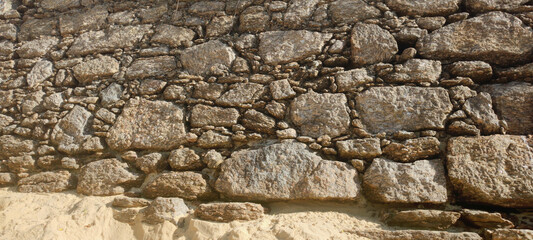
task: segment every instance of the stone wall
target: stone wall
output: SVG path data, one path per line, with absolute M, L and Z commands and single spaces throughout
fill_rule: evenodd
M 368 201 L 385 206 L 391 212 L 385 220 L 392 225 L 444 230 L 452 225 L 465 227 L 470 233 L 408 231 L 399 233 L 398 238 L 478 239 L 481 228 L 532 228 L 531 222 L 515 215 L 533 207 L 533 4 L 527 0 L 490 1 L 486 0 L 273 0 L 186 1 L 25 0 L 3 2 L 0 28 L 0 186 L 15 186 L 21 192 L 57 192 L 73 189 L 85 195 L 125 195 L 150 199 L 161 197 L 203 201 L 265 202 L 283 200 Z M 525 230 L 491 230 L 484 233 L 488 239 L 522 239 L 533 234 Z M 223 210 L 253 208 L 256 215 L 258 205 L 220 205 L 221 215 L 241 219 L 249 218 Z M 209 212 L 213 205 L 204 205 L 199 216 L 217 220 Z M 368 232 L 366 238 L 383 239 L 382 233 Z

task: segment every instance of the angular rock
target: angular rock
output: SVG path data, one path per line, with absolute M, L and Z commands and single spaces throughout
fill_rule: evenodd
M 125 187 L 138 183 L 140 179 L 140 175 L 129 171 L 126 163 L 118 161 L 119 160 L 113 158 L 111 159 L 104 159 L 89 163 L 83 166 L 80 170 L 78 177 L 77 193 L 100 196 L 121 194 L 125 192 Z
M 194 3 L 188 8 L 188 12 L 195 15 L 203 16 L 207 16 L 214 15 L 218 12 L 220 12 L 224 11 L 225 7 L 225 3 L 222 1 L 198 1 Z
M 146 95 L 157 94 L 162 92 L 167 83 L 166 81 L 162 80 L 151 79 L 147 79 L 142 81 L 138 89 L 137 89 L 139 94 L 142 95 Z
M 188 171 L 186 172 L 170 172 L 153 175 L 148 176 L 142 186 L 142 195 L 147 198 L 166 197 L 180 197 L 188 200 L 205 199 L 212 196 L 213 192 L 207 182 L 200 173 Z
M 182 107 L 165 101 L 152 101 L 137 98 L 130 99 L 124 108 L 122 113 L 117 119 L 114 125 L 109 131 L 106 141 L 112 149 L 121 151 L 131 149 L 169 150 L 177 147 L 181 144 L 186 142 L 185 136 L 186 134 L 184 123 L 184 112 Z
M 483 85 L 479 90 L 490 93 L 493 103 L 495 112 L 504 120 L 507 122 L 507 133 L 512 134 L 529 134 L 533 133 L 533 115 L 531 114 L 533 111 L 533 85 L 528 83 L 513 82 L 505 84 L 499 84 Z
M 45 38 L 26 42 L 16 51 L 20 58 L 32 58 L 41 57 L 48 53 L 52 47 L 53 47 L 58 44 L 59 39 L 52 37 L 48 37 L 50 38 Z
M 195 209 L 194 214 L 197 218 L 204 220 L 220 222 L 229 222 L 237 220 L 242 220 L 246 221 L 255 220 L 263 217 L 264 213 L 264 208 L 260 204 L 245 202 L 233 202 L 229 203 L 217 203 L 201 204 Z
M 301 60 L 311 56 L 316 55 L 321 53 L 326 41 L 332 38 L 332 34 L 327 33 L 313 32 L 305 30 L 301 30 L 297 31 L 273 31 L 260 33 L 259 38 L 259 55 L 266 64 L 272 65 L 283 64 Z
M 376 8 L 372 6 L 361 0 L 338 0 L 333 2 L 329 5 L 328 12 L 332 19 L 334 23 L 339 24 L 348 24 L 362 21 L 371 18 L 377 18 L 381 16 L 381 12 Z
M 125 208 L 129 208 L 144 207 L 150 205 L 151 202 L 149 200 L 141 198 L 135 198 L 123 196 L 118 196 L 113 199 L 112 206 L 116 207 Z
M 372 163 L 363 176 L 363 185 L 367 198 L 374 201 L 385 203 L 429 203 L 436 204 L 445 203 L 447 199 L 446 179 L 442 160 L 421 160 L 411 163 L 398 163 L 383 159 L 376 158 Z
M 371 159 L 380 156 L 382 152 L 380 145 L 380 138 L 368 138 L 366 139 L 354 139 L 342 141 L 337 141 L 336 143 L 337 149 L 341 158 L 348 158 Z
M 211 37 L 215 37 L 227 34 L 229 34 L 232 30 L 235 24 L 236 20 L 235 16 L 217 16 L 219 17 L 214 17 L 211 21 L 206 27 L 206 37 L 210 38 Z
M 228 70 L 236 57 L 235 52 L 230 47 L 218 40 L 213 40 L 205 43 L 188 48 L 181 53 L 181 57 L 179 59 L 186 70 L 191 74 L 204 76 L 209 75 L 220 70 Z
M 36 39 L 42 36 L 49 36 L 57 34 L 56 28 L 57 30 L 57 23 L 58 23 L 57 19 L 52 17 L 53 18 L 33 18 L 25 20 L 20 26 L 20 30 L 18 36 L 19 41 L 26 41 Z
M 387 6 L 392 10 L 402 15 L 417 16 L 434 16 L 449 15 L 459 10 L 459 5 L 461 4 L 461 0 L 397 0 L 386 0 Z
M 419 54 L 425 58 L 451 61 L 462 60 L 478 60 L 497 65 L 504 66 L 527 62 L 530 60 L 533 52 L 533 30 L 523 24 L 521 20 L 509 14 L 500 12 L 493 12 L 448 25 L 434 32 L 419 40 L 416 47 Z
M 17 178 L 15 174 L 14 173 L 0 172 L 0 187 L 4 187 L 8 186 L 13 185 L 17 182 Z
M 140 211 L 139 209 L 125 208 L 127 209 L 113 209 L 113 218 L 118 221 L 121 222 L 131 224 L 133 224 L 138 215 Z
M 344 94 L 318 93 L 310 92 L 297 97 L 291 102 L 289 115 L 293 123 L 300 128 L 301 134 L 304 135 L 316 138 L 325 135 L 332 137 L 336 137 L 346 133 L 350 126 L 350 117 L 348 113 L 347 100 Z
M 230 90 L 224 93 L 221 97 L 216 100 L 216 104 L 224 106 L 238 106 L 242 104 L 249 104 L 260 98 L 264 91 L 264 87 L 260 84 L 254 83 L 237 83 L 232 85 Z
M 481 132 L 475 125 L 465 123 L 464 121 L 454 121 L 449 125 L 447 129 L 450 134 L 457 136 L 466 135 L 474 136 L 478 136 L 482 133 Z
M 61 192 L 75 187 L 75 183 L 74 176 L 70 172 L 63 170 L 55 172 L 43 172 L 35 174 L 25 178 L 20 179 L 18 183 L 18 191 L 23 192 Z
M 0 159 L 6 159 L 12 156 L 17 156 L 30 153 L 38 146 L 37 142 L 29 139 L 25 139 L 21 137 L 17 136 L 9 135 L 2 135 L 0 138 Z
M 218 168 L 225 158 L 218 152 L 215 150 L 208 150 L 203 157 L 202 161 L 210 168 L 214 169 Z
M 76 154 L 82 152 L 82 144 L 89 139 L 90 135 L 88 132 L 91 126 L 92 125 L 90 121 L 93 117 L 92 113 L 88 111 L 83 107 L 76 105 L 68 114 L 57 123 L 53 130 L 50 138 L 52 143 L 58 146 L 57 149 L 62 152 L 69 154 Z
M 410 162 L 421 159 L 427 159 L 439 154 L 440 152 L 440 143 L 438 139 L 434 137 L 420 137 L 422 138 L 409 139 L 402 143 L 392 143 L 388 145 L 383 149 L 383 153 L 388 157 L 393 160 L 403 162 Z
M 162 153 L 151 153 L 144 155 L 141 157 L 136 158 L 135 163 L 138 169 L 142 170 L 143 172 L 148 174 L 149 173 L 159 172 L 168 168 L 168 163 L 166 157 L 161 154 Z
M 150 42 L 165 44 L 171 47 L 176 47 L 183 46 L 184 43 L 189 42 L 193 40 L 195 36 L 195 32 L 187 28 L 173 26 L 173 25 L 164 24 L 157 27 L 155 31 L 156 32 L 152 38 Z
M 492 232 L 488 234 L 491 238 L 491 240 L 521 240 L 525 239 L 530 240 L 528 239 L 533 239 L 533 230 L 523 229 L 497 229 Z
M 8 41 L 1 41 L 0 44 L 0 56 L 2 56 L 6 57 L 11 58 L 15 48 L 15 46 L 12 42 Z
M 473 12 L 479 13 L 480 12 L 484 12 L 502 10 L 506 10 L 506 9 L 519 6 L 528 2 L 528 0 L 465 0 L 465 5 L 467 10 Z
M 457 221 L 461 217 L 461 213 L 447 211 L 435 210 L 408 210 L 406 211 L 401 211 L 394 214 L 394 215 L 387 219 L 387 224 L 396 226 L 409 227 L 429 229 L 434 229 L 443 230 L 447 229 Z
M 221 134 L 217 132 L 210 130 L 208 131 L 203 133 L 198 139 L 197 143 L 198 147 L 203 148 L 230 148 L 233 146 L 231 137 L 226 135 Z
M 103 53 L 112 52 L 116 49 L 123 48 L 128 48 L 132 47 L 136 44 L 147 34 L 151 31 L 151 25 L 139 25 L 135 26 L 111 26 L 107 31 L 92 31 L 80 34 L 80 36 L 75 39 L 74 42 L 67 52 L 67 54 L 72 56 L 81 55 L 83 56 L 94 53 Z
M 253 33 L 262 32 L 269 28 L 270 20 L 270 16 L 264 7 L 260 6 L 253 6 L 248 8 L 242 12 L 239 18 L 239 31 L 244 32 L 251 32 Z
M 362 66 L 382 62 L 387 62 L 391 60 L 394 55 L 398 52 L 398 46 L 393 36 L 387 31 L 375 24 L 357 23 L 352 30 L 352 33 L 350 38 L 351 44 L 351 59 L 356 66 Z
M 35 161 L 31 155 L 23 155 L 21 156 L 13 156 L 8 158 L 6 164 L 10 171 L 16 173 L 25 173 L 33 171 L 36 169 Z
M 529 63 L 531 64 L 527 64 L 520 66 L 512 68 L 502 69 L 496 71 L 497 81 L 500 82 L 521 81 L 529 82 L 533 83 L 533 63 Z
M 141 58 L 137 59 L 130 65 L 126 71 L 126 77 L 129 79 L 143 79 L 149 77 L 161 77 L 170 75 L 176 68 L 176 62 L 173 56 L 160 56 L 159 57 L 147 58 Z
M 487 228 L 491 229 L 500 228 L 511 228 L 515 225 L 510 221 L 502 217 L 500 213 L 491 213 L 483 211 L 477 210 L 463 209 L 461 213 L 464 220 L 470 224 L 480 228 Z
M 257 201 L 276 200 L 311 199 L 322 200 L 352 200 L 358 198 L 360 191 L 360 186 L 356 169 L 345 163 L 324 160 L 307 148 L 306 144 L 295 142 L 284 142 L 266 146 L 253 150 L 248 149 L 234 152 L 231 157 L 222 163 L 220 175 L 215 185 L 217 190 L 231 199 L 244 199 Z
M 230 127 L 233 125 L 237 124 L 239 116 L 239 111 L 234 108 L 224 108 L 204 105 L 198 104 L 193 107 L 191 111 L 190 123 L 192 128 L 193 127 L 213 126 L 218 127 L 218 126 L 225 127 Z
M 120 99 L 122 95 L 123 87 L 120 85 L 116 83 L 111 83 L 108 87 L 101 91 L 100 95 L 100 99 L 101 103 L 104 107 L 109 107 L 111 106 Z
M 250 109 L 245 112 L 241 121 L 243 126 L 256 132 L 266 133 L 273 134 L 275 129 L 276 122 L 273 118 L 268 116 L 265 114 L 260 112 L 253 109 Z
M 195 152 L 195 151 L 189 148 L 182 148 L 171 151 L 169 156 L 168 161 L 173 170 L 200 170 L 205 167 L 204 163 L 200 159 L 200 158 Z
M 189 210 L 187 206 L 181 198 L 164 198 L 158 197 L 146 208 L 142 211 L 143 217 L 142 221 L 151 224 L 155 224 L 162 223 L 165 221 L 169 221 L 175 223 L 176 218 L 183 215 L 187 214 Z
M 492 67 L 488 63 L 481 61 L 458 61 L 460 62 L 455 62 L 451 64 L 449 71 L 453 76 L 462 77 L 468 77 L 477 83 L 482 83 L 487 81 L 491 79 L 493 74 Z
M 17 28 L 14 24 L 10 24 L 6 23 L 7 24 L 0 24 L 0 39 L 5 39 L 13 41 L 16 41 L 17 39 Z
M 525 136 L 500 135 L 490 135 L 492 136 L 469 137 L 460 137 L 450 138 L 448 143 L 447 162 L 448 176 L 461 201 L 517 208 L 533 206 L 533 169 L 529 167 L 533 156 L 533 149 L 529 145 Z
M 63 36 L 89 30 L 97 30 L 105 26 L 108 13 L 106 6 L 99 5 L 90 8 L 84 11 L 61 15 L 59 18 L 59 30 Z
M 220 97 L 225 90 L 226 89 L 224 85 L 215 83 L 212 83 L 198 82 L 195 86 L 194 90 L 191 97 L 205 99 L 215 101 Z
M 102 77 L 107 77 L 111 76 L 119 71 L 119 62 L 115 59 L 111 57 L 107 56 L 104 56 L 97 58 L 81 63 L 77 65 L 72 68 L 74 75 L 80 84 L 90 84 L 92 81 Z
M 394 65 L 394 69 L 392 73 L 383 76 L 383 78 L 386 82 L 402 84 L 409 83 L 426 83 L 436 84 L 439 80 L 442 69 L 440 61 L 427 60 L 423 59 L 411 59 L 402 64 Z
M 418 230 L 396 230 L 392 231 L 388 230 L 361 230 L 355 232 L 355 235 L 364 238 L 372 239 L 389 240 L 398 240 L 402 239 L 419 240 L 435 239 L 436 240 L 482 240 L 483 238 L 475 232 L 454 232 L 440 231 Z
M 374 87 L 360 94 L 356 98 L 356 107 L 361 119 L 368 130 L 373 133 L 386 132 L 393 132 L 401 130 L 410 131 L 417 131 L 427 129 L 444 129 L 446 117 L 452 111 L 452 105 L 446 90 L 442 88 L 400 86 L 396 87 Z
M 80 6 L 80 0 L 43 0 L 41 1 L 40 2 L 40 7 L 41 7 L 46 10 L 50 10 L 53 11 L 57 10 L 61 11 Z
M 282 79 L 284 80 L 279 80 L 271 82 L 269 86 L 271 93 L 272 97 L 276 100 L 278 100 L 290 98 L 295 97 L 296 93 L 292 88 L 288 80 L 286 79 Z
M 290 28 L 299 28 L 304 25 L 311 15 L 319 2 L 319 0 L 291 0 L 288 7 L 285 12 L 283 20 L 284 25 Z
M 336 72 L 335 77 L 335 81 L 337 85 L 337 92 L 348 92 L 356 89 L 356 88 L 365 86 L 365 84 L 373 82 L 374 78 L 368 73 L 367 69 L 363 68 L 352 69 L 352 70 Z
M 491 134 L 498 133 L 500 128 L 498 117 L 492 108 L 492 102 L 491 97 L 488 93 L 482 92 L 476 96 L 468 99 L 463 106 L 464 110 L 481 130 L 482 133 L 487 134 Z
M 38 62 L 34 65 L 34 66 L 30 72 L 26 77 L 26 79 L 27 83 L 30 88 L 34 88 L 38 86 L 43 82 L 53 75 L 53 66 L 52 62 L 46 60 L 42 60 Z

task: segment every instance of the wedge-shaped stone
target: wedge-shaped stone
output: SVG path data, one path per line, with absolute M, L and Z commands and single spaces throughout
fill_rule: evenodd
M 115 195 L 124 193 L 126 187 L 139 182 L 141 175 L 128 171 L 128 165 L 113 158 L 111 159 L 106 159 L 92 162 L 82 167 L 79 173 L 78 179 L 77 192 L 88 195 Z
M 298 31 L 276 31 L 264 32 L 259 35 L 259 54 L 265 63 L 270 65 L 274 65 L 287 63 L 301 60 L 308 57 L 321 53 L 323 47 L 326 41 L 328 41 L 332 36 L 330 33 L 326 34 L 317 32 L 313 32 L 305 30 L 300 30 Z
M 348 130 L 350 125 L 350 117 L 348 113 L 347 99 L 344 94 L 318 93 L 310 92 L 297 97 L 291 102 L 289 115 L 293 123 L 300 128 L 301 134 L 312 137 L 319 137 L 325 135 L 332 137 L 340 136 Z
M 533 158 L 533 148 L 528 145 L 528 139 L 524 136 L 502 135 L 491 135 L 493 136 L 464 137 L 451 138 L 448 143 L 447 164 L 449 178 L 456 192 L 463 201 L 518 208 L 523 207 L 533 207 L 533 169 L 531 165 Z
M 358 198 L 360 191 L 360 185 L 357 172 L 353 167 L 345 163 L 324 160 L 309 149 L 305 144 L 296 142 L 284 142 L 266 146 L 253 150 L 243 150 L 233 153 L 231 157 L 222 163 L 220 176 L 216 182 L 215 188 L 221 193 L 231 199 L 244 199 L 258 201 L 271 200 L 311 199 L 322 200 L 352 200 Z
M 136 98 L 128 101 L 122 113 L 117 119 L 110 131 L 106 140 L 108 144 L 112 149 L 121 151 L 129 149 L 169 150 L 176 148 L 181 144 L 186 142 L 185 135 L 186 133 L 184 123 L 184 113 L 182 107 L 165 101 L 152 101 Z
M 452 111 L 452 105 L 447 91 L 443 88 L 416 87 L 404 86 L 396 87 L 374 87 L 360 94 L 356 98 L 356 107 L 361 119 L 368 130 L 373 133 L 386 132 L 393 132 L 401 130 L 410 131 L 417 131 L 427 129 L 443 129 L 445 125 L 446 116 Z
M 420 55 L 426 58 L 452 61 L 453 60 L 479 60 L 498 65 L 505 66 L 528 62 L 533 54 L 533 31 L 530 27 L 526 27 L 520 19 L 509 14 L 500 12 L 492 12 L 485 14 L 459 22 L 453 23 L 433 32 L 418 41 L 416 47 Z
M 384 203 L 431 203 L 435 204 L 444 203 L 447 201 L 446 179 L 445 175 L 443 162 L 440 160 L 420 160 L 413 163 L 399 163 L 379 158 L 373 160 L 372 164 L 366 171 L 363 178 L 363 186 L 366 196 L 371 200 Z
M 229 70 L 233 61 L 236 59 L 236 55 L 232 48 L 218 40 L 213 40 L 208 42 L 188 48 L 182 52 L 180 59 L 183 66 L 190 74 L 206 76 L 221 70 Z

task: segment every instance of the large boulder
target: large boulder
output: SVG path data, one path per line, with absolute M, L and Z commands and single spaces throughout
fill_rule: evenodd
M 440 160 L 421 160 L 410 163 L 398 163 L 384 159 L 376 158 L 365 172 L 363 179 L 363 186 L 366 196 L 371 200 L 384 203 L 427 203 L 438 204 L 447 202 L 447 196 L 446 179 L 443 162 Z
M 264 62 L 270 65 L 274 65 L 287 63 L 301 60 L 308 57 L 321 53 L 326 41 L 328 41 L 333 35 L 328 33 L 313 32 L 305 30 L 300 30 L 298 31 L 276 31 L 264 32 L 259 35 L 259 54 Z
M 336 137 L 346 133 L 350 125 L 350 117 L 348 113 L 347 99 L 344 94 L 319 93 L 310 92 L 297 97 L 291 102 L 289 115 L 293 123 L 300 128 L 301 134 L 312 137 L 319 137 L 324 135 L 328 135 L 331 137 Z
M 125 107 L 113 126 L 109 131 L 107 142 L 110 147 L 115 150 L 140 149 L 165 150 L 176 148 L 181 144 L 186 142 L 185 136 L 186 134 L 184 122 L 184 112 L 182 107 L 165 101 L 153 101 L 137 98 L 129 100 Z
M 517 208 L 522 207 L 533 207 L 533 169 L 530 164 L 533 159 L 533 148 L 529 146 L 526 136 L 498 135 L 470 137 L 461 137 L 451 138 L 448 143 L 447 161 L 448 175 L 451 182 L 460 199 L 464 201 L 478 203 Z
M 419 54 L 425 58 L 453 61 L 456 60 L 479 60 L 498 65 L 507 66 L 530 61 L 533 54 L 533 31 L 530 27 L 526 27 L 520 19 L 509 14 L 500 12 L 492 12 L 485 14 L 459 22 L 453 23 L 433 32 L 418 41 L 416 47 Z
M 356 108 L 363 123 L 369 131 L 373 133 L 386 132 L 394 132 L 400 130 L 411 131 L 415 131 L 427 129 L 444 129 L 446 117 L 452 110 L 452 105 L 447 91 L 443 88 L 399 86 L 393 87 L 375 87 L 363 92 L 356 97 Z
M 319 200 L 352 200 L 358 198 L 360 191 L 360 185 L 357 172 L 354 168 L 345 163 L 324 160 L 310 150 L 305 144 L 296 142 L 285 142 L 268 145 L 254 150 L 248 149 L 234 152 L 231 157 L 222 163 L 220 175 L 215 186 L 218 191 L 230 199 L 242 199 L 258 201 L 275 200 L 314 199 Z
M 92 162 L 82 167 L 80 170 L 78 178 L 77 192 L 88 195 L 96 195 L 100 196 L 105 195 L 115 195 L 124 193 L 126 187 L 137 184 L 141 178 L 139 174 L 129 171 L 127 164 L 116 159 L 112 158 L 113 159 L 106 159 Z

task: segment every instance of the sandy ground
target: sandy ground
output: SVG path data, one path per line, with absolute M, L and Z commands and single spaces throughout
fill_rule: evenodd
M 132 225 L 116 221 L 113 217 L 113 209 L 110 204 L 114 197 L 95 197 L 81 196 L 73 192 L 47 194 L 29 193 L 19 193 L 7 188 L 0 188 L 0 239 L 34 240 L 39 239 L 110 239 L 114 240 L 129 239 L 177 239 L 181 240 L 192 239 L 310 239 L 360 239 L 349 233 L 355 230 L 380 229 L 384 228 L 374 216 L 374 212 L 370 211 L 361 204 L 351 204 L 307 202 L 273 203 L 265 205 L 270 211 L 264 218 L 258 220 L 245 222 L 218 223 L 199 220 L 189 215 L 183 216 L 178 222 L 178 226 L 168 222 L 156 225 L 143 224 L 139 218 Z

